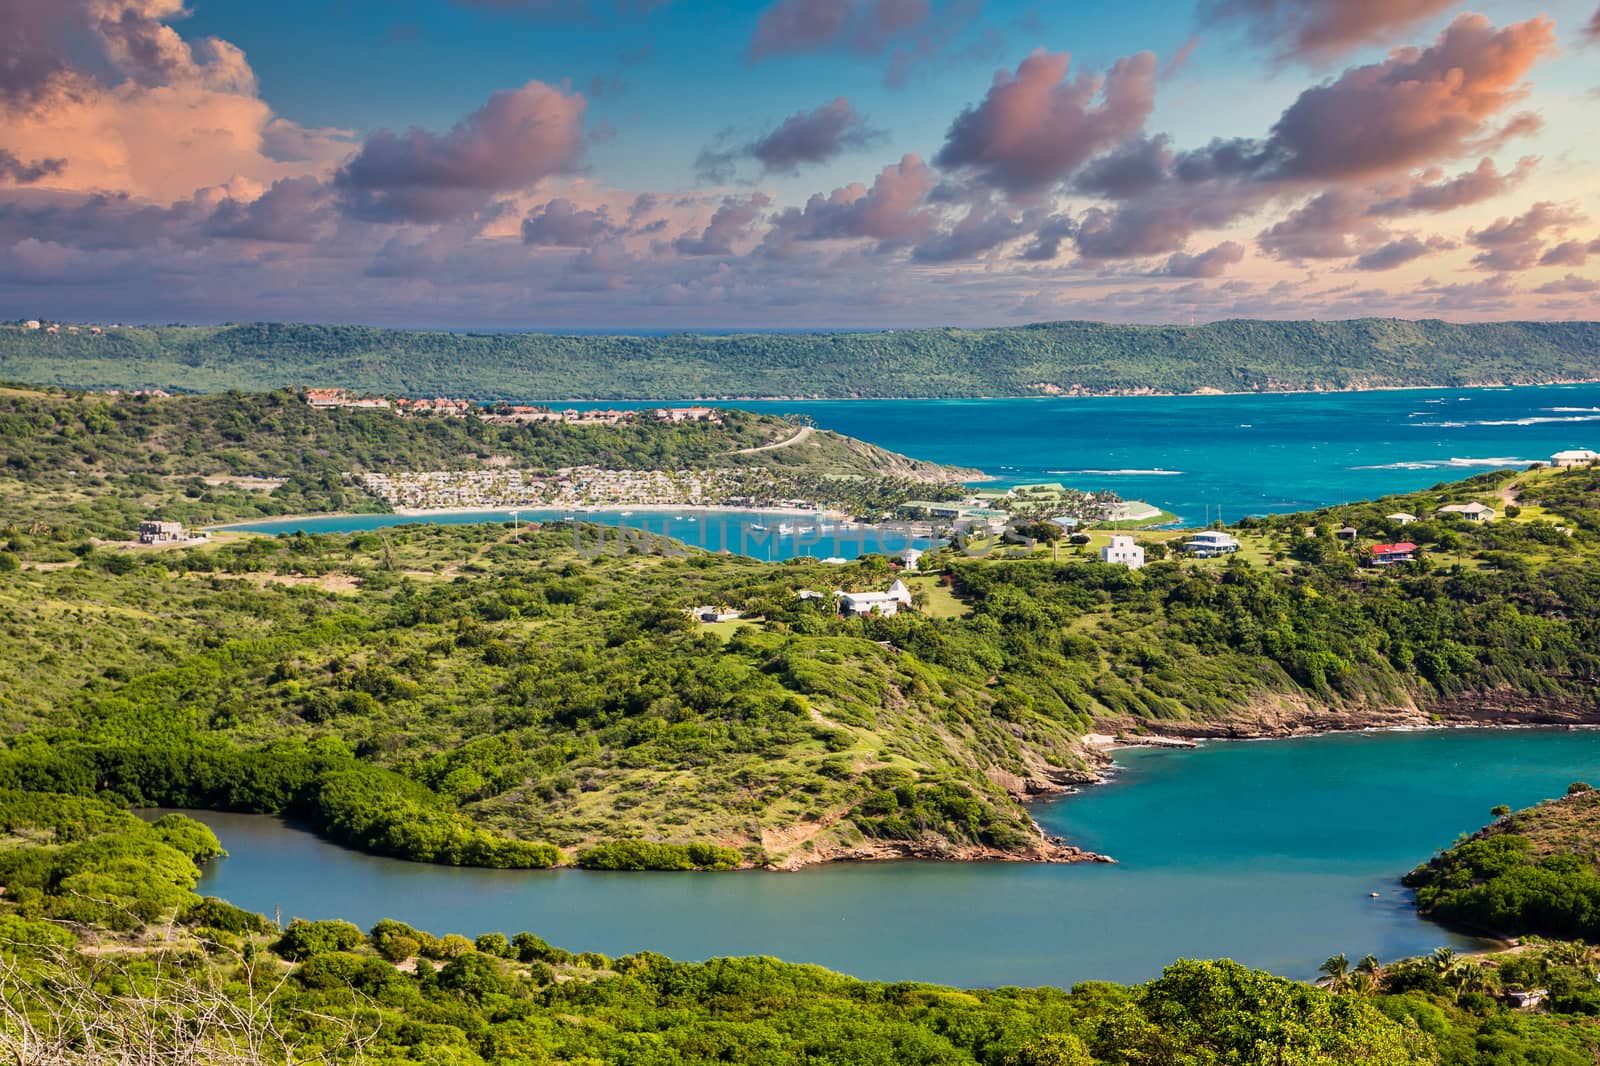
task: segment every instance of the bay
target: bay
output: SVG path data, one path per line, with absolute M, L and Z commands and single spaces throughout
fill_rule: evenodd
M 1036 806 L 1035 816 L 1049 831 L 1120 859 L 1119 865 L 943 864 L 934 863 L 838 864 L 791 874 L 615 874 L 574 871 L 492 871 L 427 866 L 357 854 L 267 817 L 201 813 L 233 854 L 206 867 L 199 890 L 271 915 L 351 919 L 364 926 L 388 916 L 439 932 L 532 931 L 563 947 L 616 954 L 649 949 L 686 960 L 762 953 L 873 979 L 933 981 L 971 987 L 1146 980 L 1177 957 L 1229 957 L 1291 977 L 1309 978 L 1328 955 L 1374 953 L 1384 960 L 1478 943 L 1417 918 L 1398 877 L 1485 820 L 1496 803 L 1523 806 L 1560 793 L 1575 779 L 1600 777 L 1600 732 L 1587 730 L 1430 730 L 1345 734 L 1267 742 L 1213 743 L 1196 750 L 1130 749 L 1116 754 L 1121 770 L 1110 783 Z

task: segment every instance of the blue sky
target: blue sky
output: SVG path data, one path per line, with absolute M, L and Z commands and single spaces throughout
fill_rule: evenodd
M 1182 321 L 1189 317 L 1394 315 L 1594 317 L 1600 258 L 1599 148 L 1600 18 L 1592 0 L 1460 4 L 1442 0 L 1165 0 L 1136 4 L 986 0 L 276 0 L 19 0 L 19 29 L 0 45 L 0 173 L 0 305 L 65 317 L 306 318 L 497 326 L 978 324 L 1060 316 Z M 1142 162 L 1151 180 L 1096 178 L 1119 161 Z M 117 283 L 118 256 L 147 268 Z

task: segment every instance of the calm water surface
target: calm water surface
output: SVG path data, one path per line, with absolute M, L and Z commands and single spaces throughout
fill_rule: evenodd
M 312 918 L 345 917 L 365 926 L 389 916 L 440 932 L 533 931 L 560 945 L 615 954 L 649 948 L 683 960 L 756 953 L 815 963 L 870 979 L 916 979 L 971 986 L 1067 984 L 1086 979 L 1145 980 L 1174 958 L 1227 956 L 1292 977 L 1310 977 L 1322 959 L 1337 952 L 1389 959 L 1472 942 L 1418 920 L 1397 877 L 1460 833 L 1479 827 L 1495 804 L 1525 805 L 1562 792 L 1571 780 L 1600 778 L 1600 731 L 1453 730 L 1333 736 L 1257 743 L 1217 743 L 1195 751 L 1129 750 L 1117 754 L 1123 770 L 1112 783 L 1037 807 L 1035 816 L 1051 831 L 1122 860 L 1117 866 L 898 863 L 831 866 L 795 874 L 624 874 L 463 870 L 411 864 L 348 852 L 266 817 L 204 814 L 233 855 L 208 867 L 200 889 L 254 910 Z

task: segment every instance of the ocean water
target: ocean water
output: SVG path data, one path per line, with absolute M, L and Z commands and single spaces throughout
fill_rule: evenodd
M 1584 447 L 1600 449 L 1600 384 L 1480 389 L 1434 389 L 1315 394 L 966 400 L 769 401 L 728 404 L 760 411 L 808 415 L 819 425 L 918 458 L 980 469 L 1004 483 L 1051 481 L 1085 489 L 1109 488 L 1130 499 L 1144 499 L 1180 516 L 1186 523 L 1310 509 L 1428 487 L 1490 469 L 1546 461 L 1555 451 Z
M 202 813 L 232 854 L 207 866 L 199 890 L 262 913 L 371 923 L 389 916 L 438 932 L 533 931 L 561 947 L 617 954 L 649 948 L 684 960 L 762 953 L 873 979 L 934 981 L 970 987 L 1145 980 L 1178 957 L 1229 957 L 1294 978 L 1310 978 L 1332 953 L 1394 960 L 1446 944 L 1468 949 L 1478 943 L 1418 918 L 1398 878 L 1436 850 L 1487 821 L 1493 805 L 1524 806 L 1561 793 L 1573 779 L 1600 779 L 1600 730 L 1427 730 L 1208 745 L 1196 750 L 1131 749 L 1117 754 L 1123 770 L 1111 783 L 1035 807 L 1035 816 L 1048 830 L 1120 860 L 1119 865 L 945 864 L 923 862 L 833 865 L 795 873 L 645 874 L 457 869 L 414 864 L 349 852 L 269 817 Z

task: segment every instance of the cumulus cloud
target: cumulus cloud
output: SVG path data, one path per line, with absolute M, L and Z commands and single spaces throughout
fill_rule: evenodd
M 1223 275 L 1228 267 L 1242 261 L 1245 250 L 1242 244 L 1232 241 L 1226 241 L 1198 254 L 1175 253 L 1166 262 L 1161 272 L 1167 276 L 1190 278 L 1214 278 Z
M 1554 50 L 1554 23 L 1542 17 L 1496 29 L 1482 16 L 1464 15 L 1454 20 L 1431 47 L 1398 49 L 1382 63 L 1353 68 L 1331 82 L 1303 92 L 1276 123 L 1263 152 L 1269 170 L 1285 177 L 1332 179 L 1365 176 L 1456 157 L 1478 148 L 1496 132 L 1488 122 L 1525 95 L 1523 79 L 1536 61 Z
M 1122 142 L 1140 129 L 1153 108 L 1157 69 L 1156 55 L 1147 51 L 1118 60 L 1104 77 L 1086 73 L 1069 78 L 1070 58 L 1066 53 L 1039 52 L 1025 58 L 1014 73 L 999 71 L 983 100 L 956 117 L 935 160 L 941 167 L 969 171 L 980 181 L 1014 195 L 1035 195 L 1064 180 L 1091 157 Z
M 827 162 L 849 151 L 870 147 L 884 140 L 884 132 L 873 128 L 845 97 L 839 97 L 812 110 L 796 112 L 763 136 L 742 145 L 730 146 L 731 133 L 725 133 L 717 144 L 702 150 L 696 162 L 696 172 L 702 179 L 719 183 L 732 179 L 739 160 L 750 159 L 758 163 L 764 174 L 795 174 L 802 166 Z
M 1568 273 L 1564 277 L 1538 286 L 1533 292 L 1545 295 L 1559 295 L 1588 294 L 1600 292 L 1600 281 Z
M 1600 42 L 1600 7 L 1595 12 L 1590 18 L 1584 29 L 1584 36 L 1586 41 L 1590 43 Z
M 1358 257 L 1352 265 L 1358 270 L 1369 271 L 1383 271 L 1396 268 L 1428 255 L 1455 248 L 1457 244 L 1447 239 L 1435 236 L 1423 239 L 1414 234 L 1405 234 L 1378 247 Z
M 763 248 L 768 252 L 782 251 L 791 241 L 815 241 L 839 239 L 872 239 L 886 248 L 923 238 L 936 227 L 938 214 L 925 203 L 934 183 L 931 170 L 921 158 L 911 153 L 880 171 L 870 188 L 858 182 L 836 189 L 826 196 L 813 194 L 803 209 L 789 208 L 777 214 Z
M 1200 18 L 1211 24 L 1242 23 L 1253 40 L 1274 49 L 1279 58 L 1326 61 L 1362 45 L 1388 43 L 1400 32 L 1453 6 L 1455 0 L 1200 0 Z
M 402 135 L 383 129 L 369 135 L 357 155 L 338 171 L 334 181 L 345 209 L 360 217 L 380 221 L 438 222 L 461 217 L 482 209 L 498 194 L 524 189 L 551 175 L 571 172 L 583 153 L 582 120 L 586 105 L 584 96 L 532 80 L 519 89 L 495 92 L 483 106 L 443 135 L 415 128 Z
M 1561 242 L 1543 253 L 1539 260 L 1539 266 L 1565 266 L 1580 267 L 1585 265 L 1589 256 L 1600 255 L 1600 238 L 1587 241 L 1574 239 Z
M 1525 270 L 1538 264 L 1548 232 L 1563 233 L 1567 227 L 1585 221 L 1585 217 L 1574 207 L 1539 201 L 1522 215 L 1511 218 L 1502 217 L 1491 225 L 1468 233 L 1468 241 L 1481 251 L 1471 260 L 1475 266 L 1487 271 L 1502 272 Z
M 1441 174 L 1435 170 L 1426 174 L 1401 195 L 1374 204 L 1370 210 L 1373 215 L 1402 215 L 1420 212 L 1436 213 L 1450 211 L 1504 194 L 1519 185 L 1531 174 L 1537 163 L 1536 157 L 1523 157 L 1509 173 L 1501 174 L 1492 159 L 1486 157 L 1472 170 L 1446 180 L 1440 180 Z
M 563 197 L 553 199 L 530 212 L 521 224 L 522 239 L 525 244 L 539 246 L 587 247 L 617 232 L 604 205 L 596 209 L 582 209 L 572 200 Z
M 169 203 L 200 189 L 240 179 L 264 184 L 325 169 L 350 147 L 338 131 L 308 131 L 277 115 L 257 94 L 256 79 L 241 50 L 227 42 L 208 38 L 189 43 L 168 23 L 186 14 L 178 0 L 6 0 L 5 33 L 0 35 L 0 148 L 20 160 L 61 161 L 39 177 L 53 187 L 91 192 L 124 192 Z
M 735 245 L 747 238 L 771 202 L 771 197 L 763 193 L 756 193 L 746 197 L 726 197 L 700 234 L 686 233 L 673 241 L 673 247 L 680 255 L 695 256 L 726 256 L 734 254 Z

